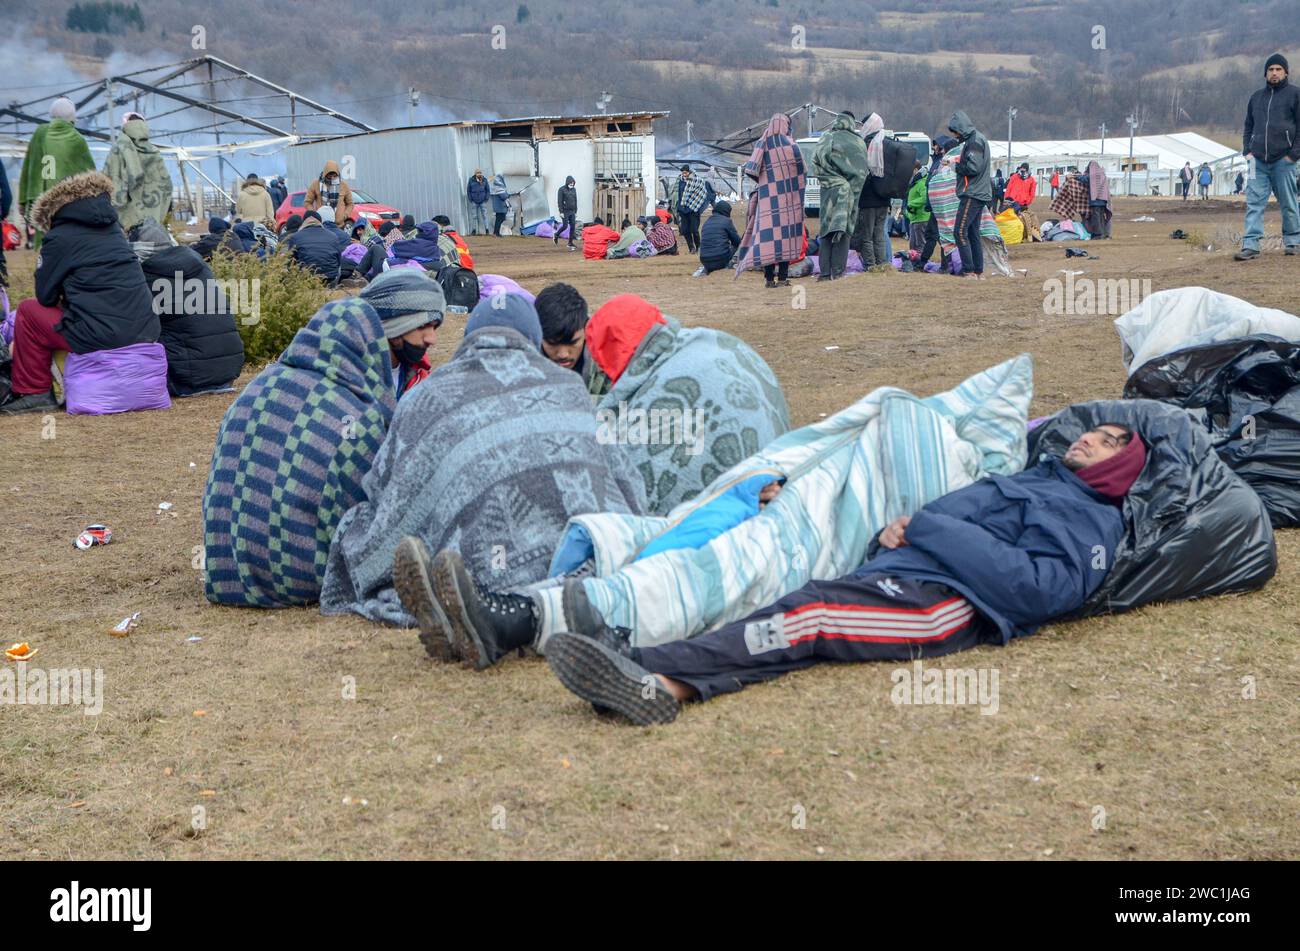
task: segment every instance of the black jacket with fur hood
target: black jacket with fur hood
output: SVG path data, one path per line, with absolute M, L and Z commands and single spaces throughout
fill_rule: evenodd
M 35 272 L 36 297 L 44 306 L 62 306 L 63 320 L 54 328 L 63 335 L 73 353 L 87 353 L 158 341 L 161 323 L 153 308 L 151 295 L 146 279 L 110 201 L 114 183 L 105 175 L 94 170 L 72 176 L 54 185 L 37 200 L 31 213 L 34 225 L 45 232 Z

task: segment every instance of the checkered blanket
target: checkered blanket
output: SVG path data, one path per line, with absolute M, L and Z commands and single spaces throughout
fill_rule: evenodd
M 206 596 L 213 603 L 265 607 L 311 604 L 318 600 L 332 536 L 344 513 L 366 497 L 361 485 L 385 436 L 396 404 L 389 349 L 377 312 L 368 304 L 355 297 L 328 303 L 298 332 L 279 360 L 263 370 L 228 408 L 218 433 L 203 502 Z
M 1083 182 L 1071 174 L 1061 186 L 1055 199 L 1052 200 L 1050 207 L 1052 214 L 1060 218 L 1081 222 L 1085 221 L 1090 214 L 1089 193 Z
M 802 256 L 804 209 L 805 169 L 800 151 L 789 136 L 789 117 L 778 112 L 772 119 L 745 167 L 745 173 L 758 183 L 749 198 L 746 226 L 737 257 L 736 276 L 745 270 L 783 262 L 793 262 Z

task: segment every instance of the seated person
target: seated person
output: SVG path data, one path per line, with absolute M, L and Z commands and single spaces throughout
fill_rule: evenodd
M 469 317 L 463 341 L 450 360 L 400 403 L 366 484 L 366 497 L 341 520 L 331 548 L 320 605 L 324 614 L 354 612 L 375 620 L 411 627 L 433 602 L 425 600 L 428 549 L 455 548 L 477 570 L 505 585 L 527 584 L 545 578 L 552 553 L 571 515 L 600 511 L 640 514 L 643 499 L 617 448 L 601 443 L 581 379 L 541 355 L 542 332 L 533 306 L 514 294 L 479 302 Z
M 731 205 L 725 201 L 718 201 L 713 206 L 713 212 L 701 227 L 699 252 L 702 273 L 706 274 L 726 268 L 730 263 L 741 243 L 741 238 L 731 220 Z
M 340 253 L 342 249 L 333 234 L 324 229 L 320 211 L 309 211 L 304 214 L 301 227 L 290 236 L 281 242 L 280 251 L 291 255 L 298 264 L 312 271 L 330 286 L 337 284 L 341 269 Z
M 233 232 L 229 222 L 219 217 L 215 217 L 209 220 L 208 233 L 204 235 L 193 245 L 193 249 L 206 261 L 210 262 L 214 253 L 219 249 L 232 254 L 243 253 L 245 249 L 237 234 Z
M 343 229 L 335 219 L 335 211 L 333 207 L 327 204 L 316 210 L 324 229 L 335 241 L 339 251 L 346 247 L 349 242 L 348 232 Z M 350 222 L 345 222 L 346 226 L 351 227 Z
M 396 263 L 413 261 L 434 272 L 438 270 L 443 260 L 443 256 L 438 242 L 440 231 L 438 225 L 432 221 L 425 221 L 416 226 L 416 237 L 406 238 L 394 243 L 391 250 Z
M 294 213 L 289 216 L 279 231 L 279 239 L 282 241 L 298 231 L 302 225 L 303 219 L 301 215 Z
M 561 682 L 581 698 L 639 724 L 671 722 L 683 700 L 703 700 L 825 661 L 905 660 L 938 656 L 982 644 L 1006 644 L 1011 638 L 1029 635 L 1050 619 L 1079 609 L 1102 583 L 1124 533 L 1123 500 L 1147 460 L 1141 436 L 1118 424 L 1102 424 L 1081 436 L 1061 458 L 1048 458 L 1014 476 L 992 476 L 931 502 L 912 516 L 897 518 L 878 535 L 878 548 L 856 572 L 831 582 L 812 582 L 753 615 L 694 638 L 636 650 L 592 614 L 579 624 L 588 634 L 559 633 L 548 640 L 545 657 Z M 516 618 L 512 624 L 482 622 L 505 639 L 529 635 Z M 477 620 L 489 617 L 472 597 L 469 609 Z
M 280 608 L 318 601 L 331 539 L 343 514 L 367 496 L 362 486 L 396 409 L 394 351 L 415 334 L 423 343 L 433 337 L 430 330 L 405 330 L 422 319 L 398 317 L 386 328 L 376 310 L 358 296 L 327 302 L 296 335 L 279 359 L 262 370 L 229 406 L 218 433 L 203 502 L 206 598 L 216 604 Z
M 657 201 L 656 206 L 655 217 L 661 222 L 665 224 L 670 224 L 672 216 L 667 207 L 667 202 L 663 201 Z
M 620 233 L 605 225 L 602 218 L 598 217 L 580 230 L 584 258 L 591 260 L 604 260 L 610 243 L 620 240 Z
M 379 228 L 375 235 L 366 244 L 366 250 L 356 265 L 357 272 L 370 281 L 386 270 L 386 265 L 392 261 L 390 249 L 392 244 L 404 238 L 396 222 L 386 221 Z
M 588 320 L 588 304 L 576 289 L 565 283 L 556 283 L 544 288 L 534 301 L 542 330 L 542 353 L 560 367 L 571 370 L 579 374 L 590 395 L 598 397 L 604 394 L 609 382 L 590 356 L 586 348 L 585 331 Z
M 252 253 L 258 249 L 258 242 L 254 230 L 254 223 L 250 221 L 236 221 L 231 227 L 230 232 L 239 242 L 244 253 Z
M 403 238 L 414 238 L 418 233 L 414 217 L 410 214 L 406 214 L 401 218 L 400 228 Z
M 656 255 L 674 255 L 678 253 L 677 237 L 670 224 L 658 217 L 649 220 L 646 236 L 654 250 Z
M 647 443 L 615 438 L 644 480 L 651 514 L 663 515 L 682 502 L 695 497 L 715 477 L 751 455 L 789 428 L 788 406 L 772 369 L 746 343 L 726 333 L 702 327 L 685 328 L 640 296 L 625 294 L 616 296 L 596 311 L 586 329 L 587 350 L 610 383 L 597 406 L 597 418 L 617 430 L 621 413 L 650 415 L 652 408 L 663 423 L 647 434 Z
M 140 262 L 161 322 L 160 340 L 167 354 L 167 387 L 172 396 L 185 396 L 229 386 L 238 376 L 244 364 L 244 351 L 234 315 L 208 264 L 190 247 L 175 244 L 166 229 L 151 218 L 131 230 L 131 246 Z
M 616 244 L 607 248 L 606 258 L 610 260 L 625 258 L 631 256 L 631 248 L 638 243 L 646 241 L 646 233 L 638 226 L 633 224 L 629 221 L 625 220 L 622 232 Z
M 431 366 L 426 350 L 436 342 L 436 331 L 443 323 L 445 312 L 445 297 L 440 284 L 427 272 L 416 269 L 397 269 L 378 276 L 358 295 L 379 313 L 391 351 L 395 393 L 398 400 L 431 374 Z
M 158 341 L 160 328 L 148 285 L 112 205 L 113 182 L 101 172 L 89 171 L 63 179 L 43 194 L 31 209 L 31 221 L 44 235 L 35 269 L 35 298 L 23 300 L 18 306 L 14 326 L 11 395 L 0 408 L 2 414 L 48 411 L 58 406 L 52 392 L 51 360 L 57 351 L 85 354 Z
M 440 232 L 438 242 L 440 248 L 443 252 L 444 261 L 467 268 L 473 268 L 474 264 L 468 246 L 460 235 L 452 229 L 450 219 L 444 215 L 438 215 L 433 218 L 434 223 L 438 225 Z
M 369 221 L 364 218 L 350 226 L 347 233 L 347 243 L 340 252 L 340 282 L 365 276 L 359 271 L 359 264 L 370 249 L 372 239 L 377 240 L 378 236 L 371 226 Z

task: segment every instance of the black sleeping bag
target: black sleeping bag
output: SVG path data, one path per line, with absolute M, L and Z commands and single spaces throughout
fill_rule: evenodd
M 1152 602 L 1181 600 L 1260 588 L 1274 575 L 1277 565 L 1275 541 L 1268 514 L 1260 497 L 1218 458 L 1209 434 L 1184 410 L 1158 401 L 1140 400 L 1097 401 L 1070 406 L 1029 433 L 1029 459 L 1034 462 L 1042 452 L 1060 456 L 1080 434 L 1108 421 L 1136 429 L 1148 447 L 1148 460 L 1124 503 L 1126 530 L 1106 579 L 1084 606 L 1069 617 L 1080 617 L 1127 610 Z
M 230 385 L 239 374 L 244 364 L 244 348 L 224 294 L 215 283 L 211 269 L 195 251 L 185 246 L 175 246 L 161 249 L 141 263 L 161 321 L 160 341 L 165 347 L 168 365 L 168 389 L 175 396 L 185 396 Z
M 1150 398 L 1183 407 L 1205 426 L 1221 459 L 1261 496 L 1275 527 L 1300 526 L 1300 344 L 1270 335 L 1254 335 L 1180 350 L 1150 360 L 1132 373 L 1123 391 L 1126 398 Z

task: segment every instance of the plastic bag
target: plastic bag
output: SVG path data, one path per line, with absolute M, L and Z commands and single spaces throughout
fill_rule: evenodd
M 1269 335 L 1255 335 L 1183 349 L 1148 361 L 1129 377 L 1123 395 L 1153 399 L 1185 408 L 1206 428 L 1221 459 L 1261 496 L 1275 527 L 1300 526 L 1300 344 Z
M 1128 426 L 1140 434 L 1148 449 L 1147 463 L 1124 502 L 1125 532 L 1104 583 L 1071 618 L 1127 610 L 1152 602 L 1190 599 L 1259 588 L 1273 576 L 1277 568 L 1276 546 L 1268 514 L 1261 498 L 1218 457 L 1209 435 L 1188 412 L 1161 402 L 1139 399 L 1119 401 L 1096 401 L 1069 406 L 1029 434 L 1029 459 L 1048 453 L 1060 456 L 1080 434 L 1106 421 Z

